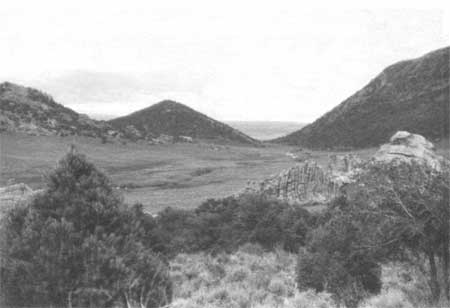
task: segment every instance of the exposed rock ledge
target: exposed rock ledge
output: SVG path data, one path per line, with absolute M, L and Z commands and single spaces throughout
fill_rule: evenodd
M 251 182 L 242 193 L 261 193 L 291 203 L 301 204 L 312 203 L 324 203 L 333 199 L 340 194 L 342 186 L 347 183 L 351 183 L 357 174 L 363 170 L 368 161 L 363 162 L 357 156 L 350 154 L 345 155 L 332 155 L 327 166 L 321 166 L 317 162 L 310 160 L 304 162 L 296 165 L 291 168 L 260 182 Z M 369 161 L 390 164 L 395 164 L 400 162 L 424 164 L 436 170 L 440 170 L 444 159 L 435 153 L 433 144 L 420 135 L 413 134 L 403 131 L 399 131 L 391 137 L 390 142 L 381 146 L 380 148 Z
M 332 199 L 338 195 L 340 188 L 343 184 L 351 182 L 352 175 L 358 168 L 360 161 L 353 155 L 334 155 L 330 157 L 330 161 L 326 169 L 313 160 L 308 160 L 263 181 L 258 183 L 254 182 L 250 184 L 242 193 L 260 193 L 293 203 L 297 203 L 301 204 L 315 202 L 322 203 Z

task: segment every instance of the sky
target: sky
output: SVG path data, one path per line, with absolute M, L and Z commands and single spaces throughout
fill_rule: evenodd
M 166 99 L 176 100 L 221 121 L 288 121 L 310 123 L 364 86 L 387 66 L 402 60 L 418 57 L 426 53 L 449 45 L 448 13 L 441 2 L 427 1 L 425 9 L 414 1 L 400 2 L 379 1 L 378 7 L 364 7 L 351 0 L 347 6 L 345 1 L 306 6 L 300 1 L 253 2 L 235 1 L 81 1 L 8 1 L 0 5 L 0 82 L 9 81 L 38 88 L 50 94 L 59 102 L 79 112 L 103 119 L 128 114 Z

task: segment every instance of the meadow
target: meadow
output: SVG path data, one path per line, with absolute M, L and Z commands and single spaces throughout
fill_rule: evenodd
M 68 151 L 70 144 L 74 144 L 77 150 L 109 175 L 118 189 L 124 194 L 126 201 L 143 203 L 148 211 L 155 212 L 167 206 L 191 208 L 198 205 L 207 198 L 225 197 L 242 189 L 249 180 L 262 179 L 292 165 L 292 159 L 284 154 L 290 149 L 286 147 L 266 147 L 262 148 L 216 145 L 202 143 L 190 144 L 150 145 L 143 143 L 112 143 L 102 144 L 98 139 L 77 137 L 31 136 L 15 134 L 1 134 L 0 163 L 1 167 L 0 186 L 5 186 L 8 182 L 25 183 L 35 189 L 43 187 L 46 174 L 54 168 L 58 160 Z

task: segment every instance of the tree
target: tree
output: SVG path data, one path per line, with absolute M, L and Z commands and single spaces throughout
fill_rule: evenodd
M 371 229 L 373 234 L 371 246 L 379 250 L 385 246 L 389 246 L 393 252 L 401 248 L 421 257 L 425 256 L 428 262 L 430 281 L 430 287 L 434 302 L 438 301 L 442 291 L 447 300 L 450 300 L 449 277 L 449 258 L 450 250 L 449 246 L 450 204 L 449 200 L 450 178 L 449 167 L 444 161 L 440 169 L 433 168 L 428 165 L 413 163 L 387 164 L 372 164 L 367 172 L 361 174 L 356 184 L 349 188 L 348 196 L 352 203 L 362 203 L 362 200 L 370 200 L 370 206 L 365 208 L 366 212 L 364 215 L 374 217 L 379 221 L 378 226 Z M 443 277 L 442 282 L 439 281 L 439 276 Z M 441 262 L 436 262 L 437 258 Z
M 47 189 L 28 205 L 11 210 L 3 220 L 1 276 L 1 292 L 6 305 L 23 306 L 61 306 L 106 307 L 118 302 L 129 303 L 140 303 L 140 307 L 156 307 L 167 304 L 171 299 L 171 285 L 165 261 L 159 257 L 156 251 L 163 251 L 161 241 L 151 233 L 156 226 L 153 219 L 144 213 L 141 206 L 127 207 L 120 196 L 116 194 L 108 178 L 81 155 L 72 151 L 62 159 L 54 172 L 49 175 Z M 127 294 L 128 301 L 124 300 L 124 282 L 133 282 L 132 292 Z M 136 293 L 137 288 L 146 296 Z
M 401 163 L 385 164 L 372 162 L 367 165 L 365 170 L 357 175 L 354 182 L 344 187 L 344 195 L 331 203 L 327 212 L 323 214 L 318 228 L 311 232 L 306 248 L 299 255 L 297 274 L 299 288 L 313 288 L 319 291 L 326 290 L 343 299 L 348 306 L 354 306 L 362 297 L 357 294 L 377 293 L 381 285 L 379 278 L 381 263 L 394 260 L 405 260 L 413 258 L 421 262 L 425 258 L 428 262 L 429 277 L 432 302 L 437 302 L 442 292 L 449 300 L 449 233 L 450 215 L 449 192 L 450 186 L 449 169 L 446 164 L 442 164 L 442 168 L 436 169 L 424 164 L 412 163 Z M 362 292 L 353 292 L 359 288 Z

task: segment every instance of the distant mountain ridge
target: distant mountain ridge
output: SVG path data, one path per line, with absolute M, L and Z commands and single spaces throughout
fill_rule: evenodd
M 298 145 L 314 149 L 362 148 L 380 145 L 396 131 L 403 130 L 422 135 L 431 140 L 449 138 L 449 67 L 450 63 L 449 56 L 450 46 L 429 53 L 416 59 L 399 62 L 388 67 L 367 85 L 333 109 L 311 124 L 295 132 L 283 137 L 272 140 L 274 142 Z
M 49 95 L 36 89 L 26 87 L 8 82 L 0 83 L 0 131 L 22 132 L 34 135 L 57 135 L 61 136 L 76 135 L 94 137 L 102 137 L 117 134 L 110 125 L 103 121 L 97 121 L 79 113 L 58 103 Z
M 125 136 L 132 138 L 143 139 L 148 139 L 157 138 L 163 135 L 171 136 L 175 138 L 182 137 L 228 143 L 231 142 L 256 145 L 261 143 L 255 139 L 252 138 L 224 123 L 215 120 L 187 106 L 177 102 L 169 100 L 165 100 L 156 104 L 126 116 L 107 121 L 116 129 L 125 132 Z

